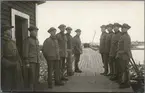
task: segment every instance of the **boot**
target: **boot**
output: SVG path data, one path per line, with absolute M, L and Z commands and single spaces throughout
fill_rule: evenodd
M 75 69 L 75 72 L 80 73 L 81 73 L 83 72 L 79 69 Z
M 109 79 L 112 81 L 114 81 L 118 79 L 117 76 L 113 76 Z
M 48 85 L 48 88 L 52 89 L 53 87 L 52 83 L 51 85 Z
M 67 75 L 69 76 L 73 76 L 74 74 L 74 72 L 68 72 Z
M 66 77 L 62 77 L 61 80 L 68 81 L 68 78 Z
M 130 88 L 130 84 L 126 83 L 124 83 L 120 85 L 119 88 L 122 89 L 126 88 Z
M 105 76 L 112 76 L 112 73 L 110 73 Z
M 55 82 L 55 85 L 58 86 L 63 86 L 64 84 L 64 82 Z

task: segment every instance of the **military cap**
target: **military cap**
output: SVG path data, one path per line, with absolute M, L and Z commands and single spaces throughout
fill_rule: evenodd
M 120 27 L 130 29 L 132 27 L 130 26 L 129 25 L 125 23 Z
M 51 33 L 50 32 L 55 30 L 57 30 L 53 27 L 51 27 L 47 32 Z
M 40 30 L 35 26 L 30 26 L 28 29 L 29 31 L 38 30 Z
M 122 26 L 118 23 L 114 23 L 113 26 L 113 27 L 117 26 L 120 27 Z
M 1 32 L 14 28 L 14 26 L 8 25 L 2 25 L 1 30 L 3 31 Z
M 99 27 L 101 28 L 106 28 L 106 25 L 102 25 L 102 26 Z
M 76 29 L 75 32 L 81 32 L 81 30 L 80 29 Z
M 71 27 L 67 27 L 66 30 L 72 30 L 72 28 Z
M 113 24 L 109 24 L 107 25 L 105 26 L 107 27 L 113 27 Z
M 59 28 L 66 27 L 66 25 L 62 24 L 57 27 Z

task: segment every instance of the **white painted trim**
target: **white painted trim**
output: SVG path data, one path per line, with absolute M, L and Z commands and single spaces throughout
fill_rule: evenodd
M 11 9 L 11 23 L 13 27 L 14 25 L 14 29 L 11 30 L 13 30 L 12 33 L 12 39 L 15 40 L 16 40 L 15 35 L 15 15 L 22 17 L 28 20 L 28 28 L 30 25 L 30 16 L 29 15 L 19 11 L 15 9 Z M 28 37 L 30 34 L 28 30 L 28 32 Z

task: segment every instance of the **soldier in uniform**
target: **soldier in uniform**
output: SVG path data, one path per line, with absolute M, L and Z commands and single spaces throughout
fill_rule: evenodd
M 101 28 L 102 33 L 100 37 L 100 44 L 99 51 L 101 55 L 103 64 L 103 68 L 105 64 L 105 42 L 107 33 L 106 32 L 106 26 L 104 25 L 102 25 Z M 109 73 L 104 69 L 104 72 L 99 74 L 103 75 Z
M 113 71 L 112 75 L 113 74 L 110 78 L 110 80 L 119 80 L 119 72 L 120 74 L 119 67 L 120 67 L 118 62 L 119 61 L 115 59 L 115 58 L 117 51 L 118 43 L 121 36 L 121 31 L 120 33 L 119 28 L 122 26 L 118 23 L 114 23 L 113 27 L 114 31 L 114 35 L 112 36 L 111 45 L 111 49 L 109 54 L 110 58 L 110 63 L 113 67 L 112 68 L 112 73 Z
M 53 72 L 54 72 L 55 84 L 56 85 L 64 85 L 64 83 L 60 81 L 60 79 L 59 75 L 60 77 L 59 64 L 60 57 L 59 52 L 59 48 L 57 39 L 55 35 L 56 33 L 56 29 L 53 27 L 51 27 L 48 31 L 51 35 L 50 37 L 45 40 L 43 46 L 42 51 L 44 56 L 47 61 L 48 69 L 48 86 L 49 88 L 53 88 L 52 77 Z
M 1 87 L 3 92 L 19 91 L 23 89 L 23 83 L 22 68 L 21 69 L 22 65 L 22 62 L 19 54 L 17 48 L 15 41 L 12 40 L 12 37 L 11 33 L 13 26 L 7 25 L 2 25 L 2 29 L 1 27 L 2 33 L 2 41 L 1 45 L 2 43 L 1 50 Z
M 35 26 L 31 26 L 27 29 L 30 31 L 30 37 L 26 38 L 24 41 L 24 47 L 25 45 L 24 50 L 25 50 L 24 53 L 24 61 L 26 64 L 26 65 L 29 69 L 29 75 L 28 77 L 29 81 L 29 85 L 31 89 L 32 90 L 36 90 L 37 84 L 38 86 L 39 72 L 39 67 L 40 55 L 40 51 L 39 42 L 37 38 L 37 36 L 38 28 Z
M 67 33 L 66 32 L 67 42 L 67 54 L 68 52 L 67 61 L 67 74 L 68 76 L 72 76 L 73 75 L 72 64 L 72 36 L 70 35 L 72 30 L 72 28 L 71 27 L 67 27 L 66 29 Z
M 122 26 L 122 35 L 119 41 L 118 46 L 116 58 L 119 60 L 121 71 L 122 81 L 119 88 L 128 88 L 130 87 L 129 80 L 130 82 L 129 77 L 129 72 L 128 67 L 130 58 L 132 57 L 131 50 L 131 39 L 127 31 L 131 28 L 128 24 L 124 23 Z
M 61 72 L 61 76 L 60 74 L 61 80 L 67 81 L 68 79 L 65 75 L 66 67 L 67 65 L 66 64 L 67 50 L 67 40 L 66 36 L 64 32 L 65 32 L 66 26 L 63 24 L 62 24 L 58 27 L 60 30 L 60 34 L 59 32 L 56 36 L 58 41 L 59 47 L 59 49 L 60 53 L 59 51 L 60 55 L 60 65 L 59 65 Z
M 105 64 L 104 65 L 106 73 L 108 72 L 108 66 L 109 64 L 110 72 L 109 74 L 104 74 L 108 76 L 112 75 L 112 64 L 110 64 L 111 62 L 110 61 L 109 54 L 111 46 L 111 39 L 113 34 L 114 34 L 112 30 L 113 28 L 113 24 L 108 24 L 106 27 L 108 32 L 106 36 L 105 45 Z
M 76 36 L 73 37 L 73 51 L 75 59 L 75 72 L 79 73 L 83 72 L 79 69 L 78 63 L 79 65 L 80 57 L 81 53 L 82 55 L 82 49 L 80 37 L 81 33 L 81 30 L 79 29 L 78 28 L 75 32 L 77 33 Z

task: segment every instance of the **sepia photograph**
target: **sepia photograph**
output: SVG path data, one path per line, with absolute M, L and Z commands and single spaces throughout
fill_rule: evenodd
M 0 93 L 32 92 L 85 92 L 126 93 L 144 93 L 144 77 L 145 73 L 144 46 L 144 1 L 137 1 L 131 0 L 127 1 L 111 0 L 93 0 L 89 1 L 85 0 L 49 0 L 3 0 L 0 1 L 1 7 L 0 13 L 1 21 L 1 25 L 0 40 L 1 44 L 0 53 L 1 51 L 0 76 Z

